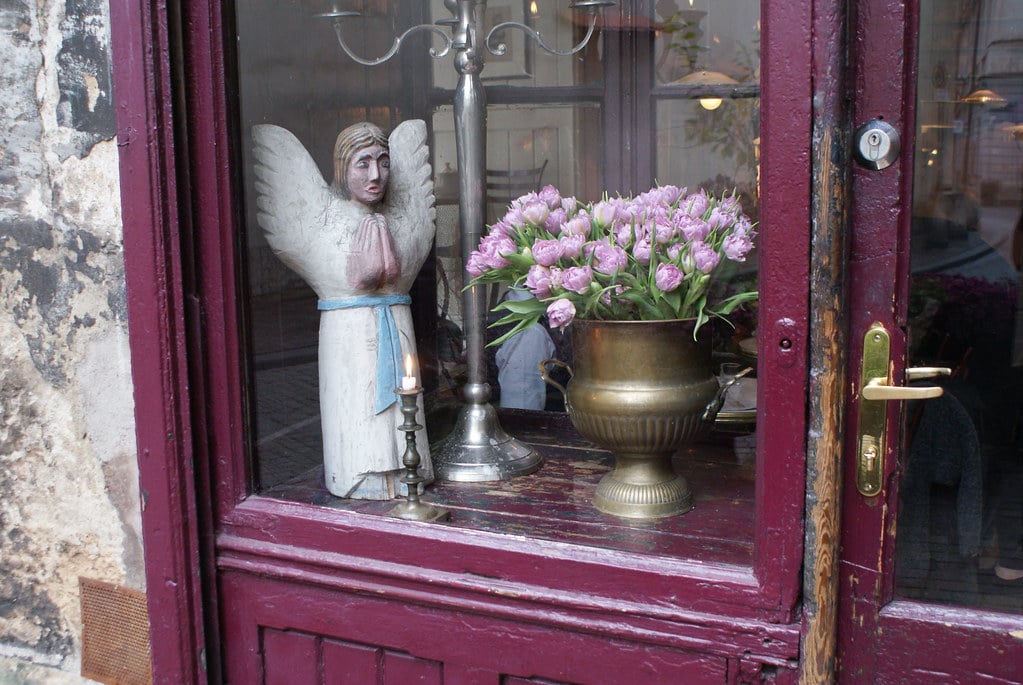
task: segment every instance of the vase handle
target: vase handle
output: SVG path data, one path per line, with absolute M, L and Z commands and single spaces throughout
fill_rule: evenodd
M 546 359 L 538 364 L 540 375 L 543 381 L 559 390 L 567 398 L 567 391 L 565 387 L 550 377 L 547 370 L 547 365 L 549 364 L 561 367 L 567 370 L 570 378 L 574 375 L 573 369 L 569 364 L 557 359 Z
M 753 367 L 747 367 L 728 379 L 725 383 L 721 384 L 715 396 L 707 406 L 702 417 L 704 421 L 711 422 L 715 420 L 724 403 L 727 392 L 737 381 L 748 374 L 753 371 Z

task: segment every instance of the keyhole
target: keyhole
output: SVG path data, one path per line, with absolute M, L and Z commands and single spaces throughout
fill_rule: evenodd
M 860 127 L 856 134 L 856 159 L 866 167 L 876 170 L 887 168 L 897 156 L 898 150 L 898 134 L 889 124 L 875 119 Z

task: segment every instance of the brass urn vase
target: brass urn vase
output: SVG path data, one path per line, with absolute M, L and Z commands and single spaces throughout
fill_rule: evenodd
M 652 519 L 685 513 L 693 507 L 693 497 L 686 479 L 673 470 L 672 457 L 679 447 L 701 436 L 711 425 L 724 397 L 714 374 L 708 341 L 693 338 L 693 320 L 637 321 L 597 321 L 577 319 L 571 324 L 573 357 L 570 373 L 567 389 L 549 378 L 544 367 L 541 375 L 564 392 L 569 419 L 582 436 L 614 454 L 614 467 L 597 485 L 593 506 L 602 512 L 625 518 Z

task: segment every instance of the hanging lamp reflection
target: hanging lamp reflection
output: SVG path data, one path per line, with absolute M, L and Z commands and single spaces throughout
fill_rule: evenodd
M 721 72 L 702 70 L 698 70 L 674 81 L 675 84 L 691 86 L 706 86 L 710 88 L 737 85 L 738 81 Z M 713 111 L 722 105 L 722 98 L 717 96 L 717 92 L 711 91 L 708 95 L 699 98 L 700 105 L 706 110 Z
M 1008 101 L 996 92 L 989 89 L 980 88 L 975 90 L 959 100 L 964 103 L 980 105 L 985 106 L 991 109 L 999 109 L 1006 106 Z

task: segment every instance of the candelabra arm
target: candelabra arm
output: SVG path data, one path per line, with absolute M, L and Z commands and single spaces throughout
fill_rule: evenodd
M 399 51 L 404 40 L 413 33 L 424 31 L 433 33 L 441 37 L 444 42 L 443 48 L 439 50 L 431 46 L 429 53 L 432 58 L 439 58 L 448 54 L 453 44 L 451 37 L 440 27 L 429 24 L 423 24 L 411 27 L 395 39 L 390 49 L 381 57 L 374 59 L 364 59 L 355 54 L 347 45 L 344 40 L 342 30 L 342 22 L 340 18 L 334 18 L 333 26 L 338 43 L 342 50 L 354 61 L 365 66 L 376 66 L 388 61 Z
M 576 46 L 566 50 L 560 50 L 549 45 L 545 42 L 540 32 L 523 23 L 510 21 L 500 23 L 494 26 L 487 34 L 485 42 L 488 51 L 495 56 L 503 56 L 507 50 L 507 44 L 503 42 L 495 43 L 493 39 L 495 35 L 508 29 L 519 29 L 536 43 L 536 45 L 551 55 L 562 56 L 569 56 L 577 53 L 584 49 L 594 33 L 597 15 L 590 15 L 589 23 L 586 34 Z

